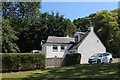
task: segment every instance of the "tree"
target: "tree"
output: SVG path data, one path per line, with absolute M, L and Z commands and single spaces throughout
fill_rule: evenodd
M 73 33 L 77 30 L 75 25 L 68 19 L 65 21 L 66 27 L 66 31 L 68 36 L 73 37 Z M 78 31 L 79 31 L 79 30 L 78 29 Z
M 3 9 L 2 11 L 3 15 L 2 15 L 5 19 L 9 19 L 10 23 L 10 24 L 12 27 L 17 33 L 17 37 L 19 38 L 16 42 L 20 50 L 20 52 L 29 52 L 34 49 L 41 49 L 41 44 L 40 44 L 42 40 L 47 40 L 47 37 L 50 36 L 67 36 L 67 35 L 71 36 L 73 32 L 74 32 L 76 28 L 73 23 L 69 20 L 65 18 L 64 19 L 64 15 L 61 15 L 57 12 L 56 14 L 52 12 L 51 14 L 46 12 L 45 13 L 41 13 L 40 10 L 40 3 L 38 2 L 33 3 L 27 2 L 3 2 L 2 7 L 3 5 Z
M 115 55 L 119 53 L 119 49 L 118 51 L 117 47 L 118 49 L 115 38 L 117 31 L 119 31 L 118 23 L 117 22 L 117 17 L 118 19 L 117 13 L 109 12 L 105 10 L 97 13 L 96 14 L 95 18 L 96 32 L 106 47 L 108 49 L 106 50 L 114 54 Z
M 78 29 L 82 31 L 82 32 L 86 32 L 87 31 L 89 26 L 90 26 L 90 23 L 91 21 L 93 26 L 94 24 L 94 20 L 93 22 L 94 18 L 94 15 L 95 17 L 96 13 L 92 13 L 94 14 L 91 14 L 88 16 L 81 18 L 75 19 L 73 22 L 74 24 L 77 28 Z
M 110 47 L 109 45 L 109 51 L 110 51 L 114 54 L 113 57 L 120 57 L 119 54 L 120 56 L 120 48 L 119 50 L 120 42 L 120 31 L 117 31 L 114 37 L 115 38 L 110 41 L 109 42 Z
M 19 49 L 15 42 L 18 38 L 16 35 L 16 33 L 12 27 L 10 25 L 10 21 L 6 19 L 3 19 L 2 22 L 2 52 L 10 53 L 13 52 L 18 52 L 19 50 Z
M 32 46 L 29 44 L 34 44 L 32 43 L 33 41 L 33 37 L 31 41 L 30 39 L 31 35 L 29 35 L 33 32 L 29 32 L 30 28 L 34 26 L 35 25 L 35 21 L 40 17 L 40 2 L 33 2 L 35 3 L 27 2 L 3 2 L 2 4 L 3 8 L 2 11 L 3 15 L 2 13 L 3 18 L 8 19 L 9 19 L 10 23 L 11 22 L 10 24 L 12 27 L 17 33 L 17 37 L 19 38 L 16 42 L 16 43 L 18 46 L 21 52 L 29 52 L 34 46 L 33 47 L 29 47 L 29 45 Z
M 40 13 L 40 9 L 41 5 L 40 7 L 40 2 L 33 2 L 35 3 L 31 2 L 2 2 L 2 14 L 3 18 L 7 18 L 8 19 L 14 18 L 25 19 L 34 18 L 38 17 L 39 14 L 37 13 Z

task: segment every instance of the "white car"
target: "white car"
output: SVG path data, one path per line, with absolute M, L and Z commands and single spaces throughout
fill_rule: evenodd
M 106 52 L 107 53 L 98 53 L 91 56 L 88 60 L 89 64 L 91 64 L 98 63 L 96 64 L 105 63 L 112 63 L 113 59 L 112 55 L 110 53 Z

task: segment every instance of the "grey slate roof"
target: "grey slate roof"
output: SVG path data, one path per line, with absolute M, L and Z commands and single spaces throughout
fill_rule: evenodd
M 61 43 L 65 44 L 72 43 L 73 45 L 67 50 L 74 50 L 79 47 L 79 46 L 84 40 L 88 35 L 90 32 L 90 31 L 85 32 L 87 33 L 82 33 L 83 34 L 84 34 L 79 42 L 75 43 L 75 42 L 74 38 L 66 37 L 59 37 L 53 36 L 49 36 L 46 42 L 49 43 L 57 43 L 61 44 Z M 80 33 L 81 35 L 81 31 Z
M 66 44 L 67 43 L 71 43 L 72 42 L 73 43 L 74 42 L 74 38 L 66 37 L 61 37 L 49 36 L 47 40 L 47 43 L 62 43 Z
M 79 46 L 84 40 L 88 35 L 90 32 L 91 31 L 87 31 L 84 35 L 79 42 L 73 44 L 68 50 L 74 50 L 78 48 Z

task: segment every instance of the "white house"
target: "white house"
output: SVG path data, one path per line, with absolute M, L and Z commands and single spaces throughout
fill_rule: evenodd
M 102 42 L 100 40 L 95 33 L 93 27 L 89 27 L 89 30 L 86 32 L 85 33 L 81 32 L 77 32 L 74 34 L 75 42 L 68 50 L 69 52 L 80 53 L 81 53 L 81 63 L 88 63 L 88 58 L 92 55 L 97 53 L 101 53 L 106 52 L 106 49 Z
M 58 58 L 64 58 L 66 53 L 67 53 L 69 48 L 73 45 L 74 41 L 74 38 L 66 37 L 61 37 L 49 36 L 45 44 L 42 45 L 42 52 L 46 53 L 46 58 L 54 58 L 56 56 Z
M 63 60 L 66 54 L 68 53 L 68 49 L 72 46 L 74 42 L 74 38 L 66 37 L 61 37 L 49 36 L 46 42 L 46 44 L 45 42 L 42 46 L 42 52 L 45 53 L 46 53 L 46 66 L 53 66 L 54 68 L 55 64 L 57 66 L 61 66 L 63 62 Z
M 80 53 L 82 57 L 81 58 L 81 62 L 79 63 L 88 63 L 88 58 L 92 55 L 96 53 L 99 53 L 106 52 L 106 49 L 102 42 L 100 40 L 95 33 L 93 29 L 93 27 L 89 27 L 88 31 L 86 32 L 77 32 L 74 34 L 74 38 L 66 37 L 61 37 L 49 36 L 45 44 L 42 45 L 42 52 L 46 53 L 46 58 L 48 59 L 49 57 L 49 59 L 48 63 L 51 64 L 53 64 L 50 61 L 50 59 L 54 59 L 52 60 L 53 62 L 55 58 L 59 58 L 64 59 L 66 54 L 73 53 Z M 62 63 L 62 61 L 61 61 L 59 65 L 63 64 Z

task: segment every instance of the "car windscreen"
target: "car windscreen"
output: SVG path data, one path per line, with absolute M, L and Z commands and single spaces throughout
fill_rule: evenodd
M 96 57 L 101 55 L 102 54 L 98 53 L 91 56 L 92 57 Z
M 107 53 L 102 53 L 100 56 L 100 57 L 105 56 L 111 55 Z

